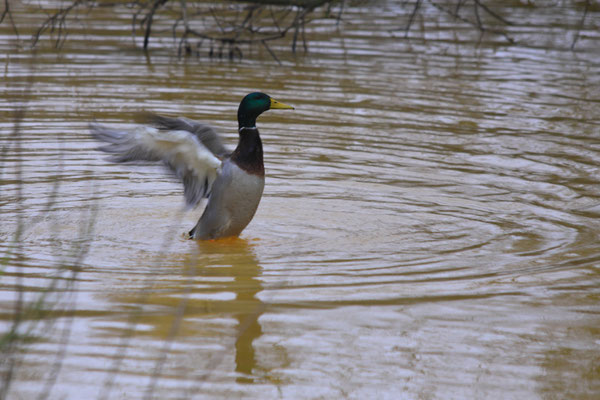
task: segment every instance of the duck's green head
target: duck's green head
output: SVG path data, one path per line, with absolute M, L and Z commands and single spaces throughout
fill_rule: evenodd
M 261 92 L 254 92 L 245 96 L 241 102 L 238 111 L 238 118 L 239 128 L 246 127 L 256 127 L 256 118 L 264 112 L 270 109 L 293 109 L 293 107 L 280 102 Z

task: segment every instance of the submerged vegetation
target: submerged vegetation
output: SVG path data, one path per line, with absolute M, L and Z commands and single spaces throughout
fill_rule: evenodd
M 97 13 L 108 22 L 114 19 L 114 15 L 129 16 L 133 37 L 141 40 L 135 43 L 147 51 L 151 48 L 151 41 L 170 36 L 176 44 L 177 51 L 180 56 L 206 54 L 210 57 L 237 59 L 243 57 L 243 49 L 255 45 L 263 47 L 273 58 L 278 59 L 270 43 L 287 38 L 293 54 L 300 48 L 307 50 L 307 25 L 316 19 L 332 19 L 337 27 L 343 21 L 344 11 L 351 7 L 365 7 L 370 3 L 366 0 L 232 0 L 221 2 L 182 0 L 70 0 L 66 2 L 35 2 L 23 0 L 19 3 L 10 3 L 6 0 L 0 19 L 0 23 L 10 24 L 16 39 L 21 37 L 18 19 L 13 13 L 18 9 L 40 16 L 38 25 L 27 36 L 31 39 L 23 41 L 34 47 L 47 36 L 57 48 L 64 44 L 72 30 L 79 29 L 82 21 L 91 13 Z M 502 8 L 514 6 L 513 1 L 507 2 L 476 0 L 414 0 L 410 1 L 390 1 L 390 10 L 397 15 L 398 25 L 389 27 L 389 34 L 401 38 L 410 38 L 413 31 L 425 31 L 427 23 L 435 23 L 446 18 L 469 27 L 479 33 L 480 41 L 485 35 L 498 36 L 507 44 L 523 44 L 511 28 L 520 25 L 527 26 L 527 22 L 512 19 Z M 588 14 L 599 9 L 591 0 L 566 0 L 537 5 L 533 2 L 516 2 L 534 14 L 541 8 L 556 7 L 556 9 L 575 8 L 581 16 L 568 41 L 571 49 L 575 48 L 583 30 L 589 22 Z M 94 29 L 90 26 L 84 29 Z

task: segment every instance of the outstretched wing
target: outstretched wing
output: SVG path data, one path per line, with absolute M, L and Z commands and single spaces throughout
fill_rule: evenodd
M 183 117 L 173 118 L 161 116 L 154 114 L 146 114 L 145 119 L 149 122 L 154 124 L 159 130 L 180 130 L 187 131 L 195 135 L 201 143 L 205 146 L 214 154 L 220 158 L 224 157 L 230 154 L 230 153 L 223 145 L 219 136 L 211 126 L 195 121 Z
M 196 206 L 202 198 L 208 197 L 219 172 L 221 161 L 193 134 L 186 130 L 167 131 L 149 127 L 140 127 L 134 131 L 123 131 L 112 129 L 93 122 L 90 126 L 91 133 L 94 138 L 106 144 L 99 148 L 103 151 L 109 153 L 112 161 L 121 163 L 133 161 L 164 161 L 183 182 L 185 199 L 188 206 Z

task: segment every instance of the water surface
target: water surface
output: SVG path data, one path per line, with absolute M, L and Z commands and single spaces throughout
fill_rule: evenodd
M 126 30 L 119 34 L 119 21 L 99 13 L 93 34 L 74 33 L 59 52 L 43 41 L 35 52 L 15 51 L 11 41 L 3 42 L 3 78 L 1 84 L 0 252 L 6 256 L 0 296 L 3 331 L 9 330 L 19 304 L 42 300 L 43 319 L 28 315 L 20 329 L 34 336 L 19 355 L 8 398 L 32 398 L 41 394 L 53 398 L 387 398 L 552 398 L 593 399 L 600 393 L 600 250 L 598 246 L 600 203 L 600 63 L 596 12 L 591 13 L 575 51 L 568 50 L 581 10 L 564 10 L 560 24 L 550 9 L 531 16 L 531 9 L 514 5 L 503 12 L 520 22 L 510 31 L 526 44 L 510 47 L 503 38 L 487 34 L 482 42 L 472 28 L 446 17 L 411 31 L 411 41 L 395 30 L 402 10 L 390 2 L 363 8 L 347 8 L 340 28 L 331 20 L 315 21 L 308 29 L 309 53 L 292 55 L 287 41 L 275 46 L 281 65 L 258 48 L 236 63 L 202 56 L 179 60 L 168 37 L 156 41 L 150 55 L 135 50 Z M 266 187 L 257 215 L 239 239 L 200 243 L 184 239 L 202 211 L 184 212 L 181 186 L 159 166 L 125 166 L 108 163 L 88 134 L 87 125 L 92 119 L 126 129 L 134 127 L 134 114 L 145 110 L 211 122 L 233 148 L 237 137 L 236 108 L 242 96 L 257 89 L 297 108 L 292 112 L 266 112 L 258 121 L 265 147 Z M 10 26 L 0 25 L 2 38 L 9 38 Z

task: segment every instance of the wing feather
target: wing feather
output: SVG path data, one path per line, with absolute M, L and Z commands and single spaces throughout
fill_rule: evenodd
M 221 158 L 229 154 L 228 150 L 224 146 L 219 136 L 213 128 L 209 125 L 205 124 L 182 117 L 174 118 L 161 116 L 154 114 L 146 114 L 145 119 L 156 126 L 159 130 L 182 130 L 190 132 L 197 137 L 199 141 L 207 147 L 212 153 Z
M 135 161 L 162 161 L 182 180 L 184 187 L 184 195 L 188 206 L 196 206 L 202 199 L 208 196 L 220 170 L 221 162 L 194 134 L 186 130 L 161 130 L 151 127 L 140 127 L 133 131 L 122 131 L 109 128 L 93 122 L 90 126 L 91 133 L 94 138 L 106 144 L 99 149 L 110 154 L 112 161 L 120 163 Z

